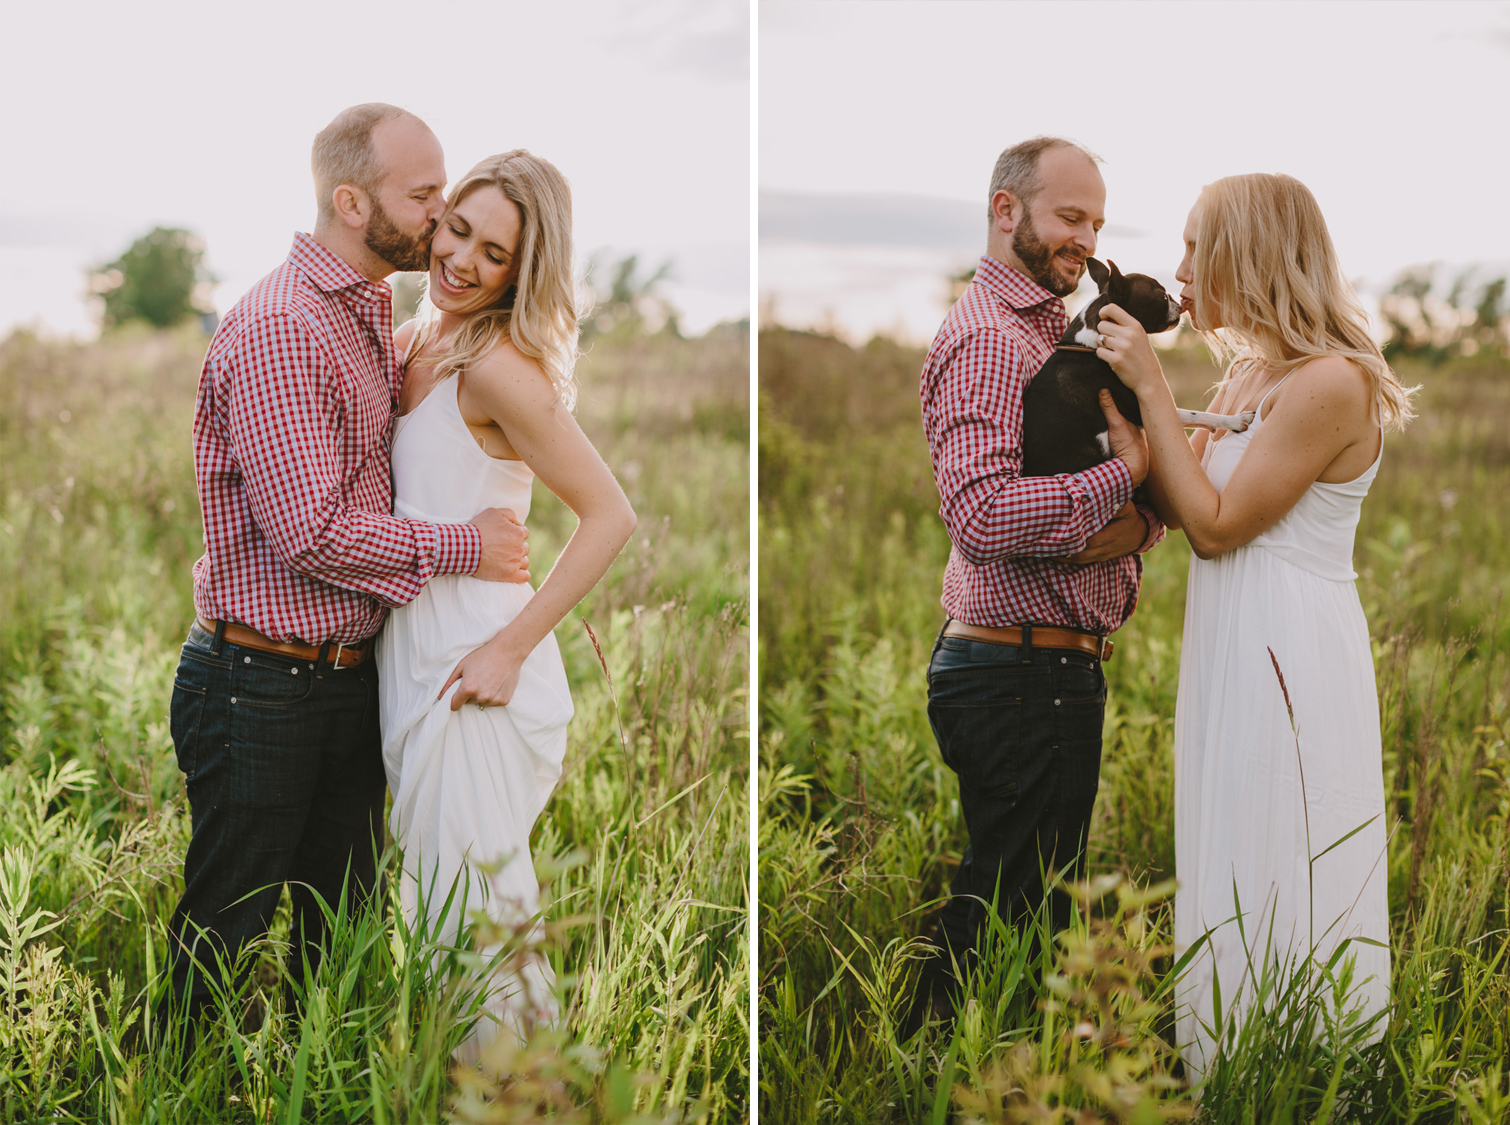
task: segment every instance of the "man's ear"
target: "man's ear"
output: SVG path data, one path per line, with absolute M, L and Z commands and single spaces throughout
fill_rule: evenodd
M 993 227 L 1005 233 L 1009 233 L 1015 229 L 1016 221 L 1013 215 L 1014 210 L 1019 202 L 1016 196 L 1012 193 L 1003 189 L 995 193 L 992 198 L 992 205 Z M 1003 227 L 1003 219 L 1007 225 Z
M 1101 262 L 1093 257 L 1087 257 L 1086 262 L 1088 273 L 1101 292 L 1105 292 L 1108 282 L 1109 274 L 1106 266 Z
M 370 208 L 366 193 L 360 189 L 348 184 L 340 184 L 332 192 L 332 201 L 335 214 L 340 222 L 354 230 L 361 230 L 367 222 Z

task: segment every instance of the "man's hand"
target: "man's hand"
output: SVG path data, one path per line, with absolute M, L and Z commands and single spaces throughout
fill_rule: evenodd
M 1112 456 L 1124 461 L 1130 473 L 1134 487 L 1140 486 L 1148 474 L 1149 456 L 1146 438 L 1142 430 L 1125 419 L 1119 412 L 1109 391 L 1103 388 L 1100 393 L 1100 404 L 1108 424 L 1107 436 Z
M 493 508 L 482 511 L 469 522 L 480 530 L 482 541 L 482 554 L 474 576 L 485 580 L 515 583 L 528 581 L 528 531 L 511 510 Z
M 1122 557 L 1136 552 L 1144 543 L 1148 534 L 1147 520 L 1130 500 L 1113 516 L 1109 523 L 1091 537 L 1080 552 L 1068 557 L 1064 561 L 1077 564 L 1099 562 Z

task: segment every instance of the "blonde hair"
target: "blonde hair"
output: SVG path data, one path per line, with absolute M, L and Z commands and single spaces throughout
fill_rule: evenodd
M 1373 386 L 1384 430 L 1401 430 L 1414 415 L 1410 399 L 1418 388 L 1403 388 L 1369 333 L 1367 316 L 1343 274 L 1319 205 L 1304 184 L 1290 176 L 1260 173 L 1222 178 L 1204 188 L 1199 199 L 1200 217 L 1194 260 L 1194 321 L 1220 362 L 1252 356 L 1274 371 L 1285 373 L 1320 356 L 1342 356 L 1366 372 Z M 1212 327 L 1218 320 L 1231 337 L 1220 335 Z
M 550 379 L 560 402 L 570 409 L 575 405 L 576 389 L 573 373 L 577 357 L 581 309 L 572 270 L 573 257 L 571 197 L 568 181 L 553 165 L 521 148 L 483 159 L 456 184 L 447 199 L 447 215 L 473 191 L 492 185 L 517 206 L 522 220 L 515 260 L 520 264 L 517 277 L 492 307 L 468 314 L 463 324 L 442 347 L 435 359 L 437 380 L 464 371 L 509 339 L 521 353 L 536 360 Z M 414 347 L 416 352 L 435 334 L 438 317 L 429 300 Z
M 405 117 L 419 120 L 413 113 L 389 104 L 377 102 L 352 106 L 340 112 L 315 138 L 312 146 L 311 165 L 317 198 L 318 216 L 322 221 L 334 218 L 333 191 L 345 183 L 360 189 L 370 196 L 374 195 L 388 172 L 378 161 L 372 142 L 372 133 L 377 126 L 387 120 Z

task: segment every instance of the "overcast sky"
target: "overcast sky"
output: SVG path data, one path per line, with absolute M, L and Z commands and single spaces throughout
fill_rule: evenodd
M 1263 171 L 1293 174 L 1313 189 L 1326 215 L 1346 272 L 1374 293 L 1408 265 L 1441 260 L 1443 276 L 1476 263 L 1510 273 L 1510 224 L 1504 215 L 1510 175 L 1506 106 L 1510 106 L 1510 4 L 1499 2 L 1092 3 L 802 2 L 761 0 L 758 173 L 763 201 L 759 267 L 761 298 L 786 323 L 831 322 L 861 337 L 879 328 L 926 340 L 944 315 L 945 277 L 983 250 L 985 196 L 994 159 L 1009 144 L 1043 132 L 1069 136 L 1103 156 L 1109 204 L 1099 255 L 1172 282 L 1185 217 L 1201 186 L 1224 175 Z M 978 248 L 961 250 L 944 201 L 967 203 L 980 212 Z M 857 195 L 932 197 L 909 210 L 904 200 L 865 201 Z
M 189 227 L 204 237 L 222 311 L 285 257 L 294 231 L 311 229 L 314 209 L 308 157 L 312 138 L 342 107 L 371 100 L 396 103 L 424 117 L 442 141 L 453 182 L 482 156 L 521 146 L 556 163 L 573 184 L 577 247 L 583 253 L 638 254 L 651 266 L 673 260 L 675 283 L 667 290 L 692 332 L 749 313 L 749 8 L 744 2 L 480 3 L 201 0 L 173 3 L 2 0 L 0 24 L 0 331 L 34 320 L 56 333 L 92 333 L 84 302 L 84 268 L 113 258 L 154 225 Z

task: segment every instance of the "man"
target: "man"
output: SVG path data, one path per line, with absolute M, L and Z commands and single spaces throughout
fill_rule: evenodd
M 929 716 L 944 760 L 957 774 L 969 842 L 941 918 L 942 953 L 925 967 L 910 1026 L 930 1013 L 948 1016 L 946 988 L 952 965 L 966 963 L 993 902 L 1013 922 L 1037 909 L 1044 895 L 1041 872 L 1078 873 L 1098 783 L 1105 684 L 1101 669 L 1106 636 L 1122 625 L 1135 607 L 1142 566 L 1137 554 L 1158 542 L 1165 530 L 1152 512 L 1133 506 L 1131 494 L 1147 473 L 1148 453 L 1140 431 L 1107 408 L 1113 459 L 1076 475 L 1020 478 L 1022 390 L 1060 340 L 1068 322 L 1061 298 L 1076 290 L 1103 221 L 1105 190 L 1095 157 L 1065 139 L 1038 137 L 1003 151 L 992 174 L 987 253 L 934 339 L 921 378 L 922 416 L 952 549 L 944 576 L 942 603 L 949 618 L 935 645 L 929 669 Z M 1068 903 L 1057 893 L 1052 907 L 1056 926 L 1067 924 Z
M 392 341 L 390 273 L 427 267 L 430 238 L 444 210 L 442 148 L 424 122 L 397 107 L 374 103 L 344 110 L 315 138 L 312 163 L 319 212 L 313 235 L 296 234 L 288 259 L 239 301 L 214 334 L 202 371 L 192 436 L 206 550 L 193 569 L 196 622 L 184 646 L 172 696 L 171 730 L 192 809 L 193 832 L 185 863 L 185 891 L 172 920 L 172 999 L 196 1013 L 209 1003 L 220 972 L 268 928 L 285 882 L 290 884 L 295 916 L 289 979 L 318 962 L 325 928 L 318 901 L 355 906 L 374 888 L 386 784 L 381 754 L 373 641 L 388 607 L 408 603 L 434 574 L 471 574 L 494 581 L 527 580 L 527 533 L 510 511 L 485 510 L 467 524 L 432 524 L 391 517 L 390 436 L 402 371 Z

